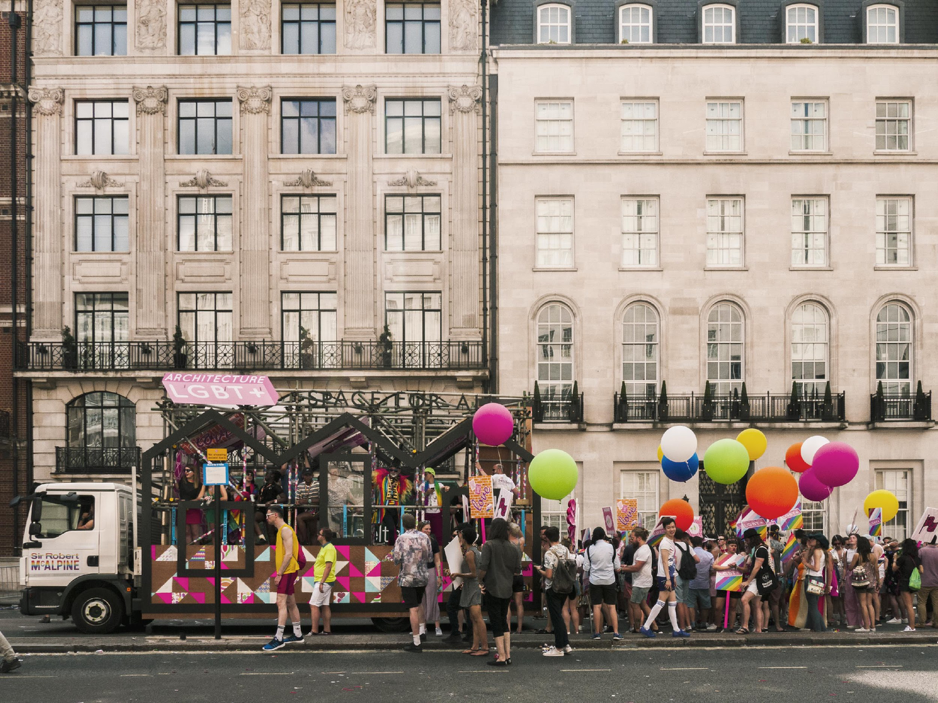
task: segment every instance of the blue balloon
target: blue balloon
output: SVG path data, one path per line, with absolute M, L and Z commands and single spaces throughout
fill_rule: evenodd
M 667 478 L 676 482 L 686 482 L 695 476 L 699 468 L 699 459 L 696 452 L 687 462 L 676 462 L 671 460 L 666 457 L 662 458 L 662 469 Z

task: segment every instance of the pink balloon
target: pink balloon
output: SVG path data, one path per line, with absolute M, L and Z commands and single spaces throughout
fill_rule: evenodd
M 812 466 L 816 479 L 822 483 L 832 487 L 836 487 L 846 485 L 857 475 L 859 467 L 859 458 L 857 452 L 849 445 L 843 442 L 831 442 L 819 448 L 815 454 Z
M 480 407 L 474 414 L 472 424 L 473 431 L 481 443 L 491 446 L 499 446 L 511 438 L 514 430 L 514 420 L 512 414 L 506 407 L 498 403 L 489 403 Z
M 801 493 L 806 499 L 817 502 L 827 499 L 833 493 L 833 488 L 820 482 L 815 475 L 813 467 L 801 474 L 799 482 L 799 489 Z

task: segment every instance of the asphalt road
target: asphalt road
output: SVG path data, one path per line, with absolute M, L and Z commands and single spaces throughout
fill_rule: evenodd
M 485 666 L 486 659 L 464 656 L 456 652 L 429 652 L 419 655 L 396 652 L 279 652 L 273 655 L 188 653 L 29 655 L 19 671 L 0 677 L 0 699 L 5 703 L 199 703 L 226 703 L 304 700 L 329 701 L 449 701 L 453 700 L 570 701 L 602 700 L 638 703 L 670 701 L 697 703 L 746 703 L 842 700 L 866 703 L 919 703 L 938 700 L 938 646 L 840 647 L 636 651 L 586 650 L 561 658 L 545 658 L 530 649 L 516 652 L 510 669 Z

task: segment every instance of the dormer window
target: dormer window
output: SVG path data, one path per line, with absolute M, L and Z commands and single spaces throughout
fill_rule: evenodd
M 623 5 L 619 11 L 619 42 L 631 44 L 645 44 L 653 42 L 652 23 L 652 8 L 646 5 L 636 5 Z
M 736 28 L 735 8 L 728 5 L 709 5 L 703 8 L 702 44 L 736 44 Z
M 873 5 L 868 7 L 866 11 L 867 27 L 866 43 L 871 44 L 898 44 L 900 40 L 899 33 L 899 14 L 897 6 L 887 5 Z
M 537 43 L 542 44 L 570 44 L 572 35 L 571 26 L 571 15 L 569 6 L 557 4 L 551 4 L 538 7 L 538 36 Z
M 818 11 L 816 6 L 810 5 L 791 5 L 786 8 L 786 42 L 790 44 L 803 43 L 817 43 L 819 35 L 818 24 Z

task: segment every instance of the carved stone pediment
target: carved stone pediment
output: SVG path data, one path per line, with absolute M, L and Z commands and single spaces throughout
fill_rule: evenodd
M 333 186 L 332 182 L 322 180 L 316 176 L 315 172 L 311 169 L 306 169 L 299 174 L 297 178 L 283 183 L 288 187 L 296 187 L 311 188 L 315 186 Z
M 145 88 L 139 87 L 133 87 L 132 96 L 137 105 L 137 114 L 163 114 L 168 98 L 168 89 L 164 86 L 152 87 L 154 86 L 146 86 Z
M 375 85 L 363 86 L 357 84 L 354 88 L 348 87 L 343 88 L 342 94 L 345 101 L 347 111 L 360 114 L 368 112 L 374 114 L 375 103 L 377 95 L 377 90 Z
M 242 111 L 251 114 L 269 113 L 270 105 L 272 97 L 272 90 L 271 86 L 255 87 L 253 86 L 249 88 L 240 86 L 237 90 L 237 97 L 241 103 Z
M 119 187 L 124 185 L 124 182 L 119 182 L 111 178 L 106 172 L 99 170 L 95 170 L 87 181 L 79 183 L 77 186 L 83 188 L 92 187 L 98 190 L 103 190 L 109 187 Z
M 426 179 L 418 173 L 416 169 L 410 169 L 400 178 L 388 181 L 388 185 L 398 187 L 405 186 L 412 189 L 421 186 L 436 186 L 437 182 Z
M 180 187 L 196 187 L 202 190 L 212 187 L 226 187 L 228 183 L 217 179 L 212 176 L 208 170 L 198 170 L 192 179 L 179 183 Z
M 448 94 L 450 109 L 450 114 L 457 112 L 467 113 L 472 111 L 479 112 L 481 106 L 482 88 L 479 86 L 470 86 L 464 85 L 460 87 L 448 87 Z
M 28 99 L 36 105 L 36 111 L 40 114 L 46 116 L 61 114 L 61 110 L 64 99 L 64 91 L 60 88 L 30 88 L 28 91 Z

